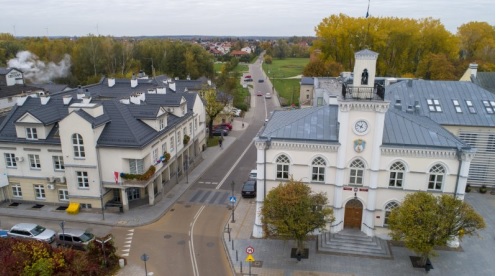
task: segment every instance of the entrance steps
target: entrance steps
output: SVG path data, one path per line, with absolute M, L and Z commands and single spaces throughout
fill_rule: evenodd
M 327 232 L 318 236 L 317 252 L 342 255 L 350 255 L 371 257 L 391 259 L 393 258 L 391 252 L 388 242 L 377 237 L 370 237 L 358 230 L 354 229 L 345 229 L 337 233 L 333 233 Z

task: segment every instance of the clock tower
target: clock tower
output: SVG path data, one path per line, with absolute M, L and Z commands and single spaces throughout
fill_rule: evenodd
M 348 205 L 361 206 L 361 212 L 357 212 L 357 217 L 352 219 L 361 222 L 355 224 L 368 235 L 373 236 L 374 214 L 376 207 L 376 195 L 380 160 L 381 154 L 380 149 L 384 127 L 385 114 L 389 107 L 389 102 L 384 100 L 384 87 L 380 85 L 375 85 L 376 65 L 378 54 L 367 49 L 355 53 L 355 61 L 353 81 L 352 85 L 343 84 L 342 95 L 338 100 L 339 110 L 338 114 L 339 128 L 339 140 L 340 146 L 338 150 L 337 159 L 336 188 L 333 202 L 336 220 L 345 222 L 333 227 L 332 232 L 341 231 L 346 225 L 346 220 L 350 217 Z M 353 168 L 354 164 L 360 164 L 361 182 L 353 182 L 353 175 L 358 171 Z

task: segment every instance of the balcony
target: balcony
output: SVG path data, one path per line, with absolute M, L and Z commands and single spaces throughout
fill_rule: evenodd
M 364 100 L 379 100 L 383 101 L 384 99 L 385 88 L 381 85 L 376 84 L 375 87 L 364 87 L 360 86 L 360 87 L 349 85 L 343 84 L 342 89 L 342 93 L 343 99 Z

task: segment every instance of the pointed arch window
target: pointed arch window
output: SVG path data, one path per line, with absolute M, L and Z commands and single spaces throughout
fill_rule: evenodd
M 363 185 L 363 176 L 365 167 L 364 163 L 361 160 L 357 159 L 351 163 L 350 168 L 350 179 L 349 184 L 352 185 Z
M 279 179 L 289 179 L 289 166 L 290 162 L 289 158 L 285 155 L 280 155 L 276 160 L 276 178 Z
M 395 162 L 390 168 L 390 172 L 389 187 L 402 187 L 404 178 L 405 168 L 404 164 L 401 162 Z
M 445 176 L 445 169 L 442 165 L 438 164 L 437 164 L 432 167 L 431 166 L 429 177 L 428 189 L 433 190 L 442 190 L 442 188 Z
M 76 133 L 72 135 L 72 141 L 74 153 L 74 156 L 78 158 L 84 158 L 85 156 L 85 152 L 83 139 L 81 135 Z
M 321 157 L 316 157 L 312 162 L 312 181 L 319 182 L 324 182 L 325 180 L 325 170 L 326 164 L 325 160 Z

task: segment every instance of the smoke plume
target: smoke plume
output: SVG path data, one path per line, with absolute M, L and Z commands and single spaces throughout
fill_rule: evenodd
M 48 83 L 52 80 L 58 78 L 65 77 L 69 74 L 71 65 L 71 58 L 69 54 L 65 54 L 63 59 L 57 64 L 53 62 L 46 63 L 42 61 L 34 54 L 28 51 L 21 51 L 16 54 L 16 58 L 12 59 L 8 61 L 8 66 L 16 68 L 20 70 L 24 73 L 24 78 L 29 81 L 33 83 Z

